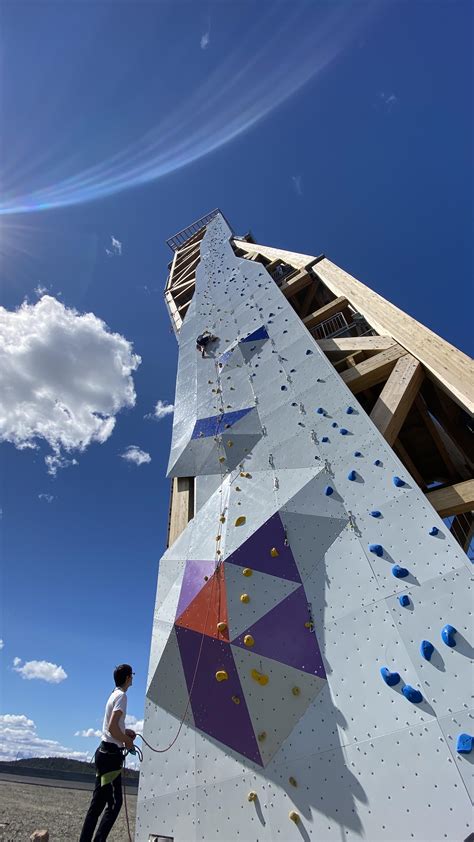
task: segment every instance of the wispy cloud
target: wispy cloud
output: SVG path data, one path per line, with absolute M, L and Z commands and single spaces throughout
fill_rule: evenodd
M 302 176 L 300 175 L 293 175 L 295 176 L 291 176 L 291 180 L 297 195 L 301 196 L 303 195 L 302 182 Z
M 46 493 L 42 493 L 38 494 L 38 499 L 39 499 L 46 502 L 46 503 L 50 503 L 55 499 L 54 495 Z
M 379 104 L 383 106 L 386 111 L 392 111 L 399 101 L 397 96 L 393 93 L 379 92 L 378 97 Z
M 4 640 L 2 639 L 0 639 L 0 650 L 2 650 L 3 649 L 5 644 L 4 645 Z
M 74 733 L 74 736 L 79 737 L 87 737 L 85 738 L 93 737 L 97 738 L 102 736 L 102 731 L 98 729 L 88 728 L 89 729 L 79 730 Z
M 93 441 L 102 444 L 111 436 L 117 415 L 122 408 L 134 406 L 136 398 L 132 374 L 142 362 L 130 343 L 120 334 L 110 332 L 106 324 L 92 313 L 80 314 L 47 294 L 34 304 L 24 303 L 14 312 L 0 306 L 0 378 L 4 384 L 0 430 L 0 441 L 8 441 L 19 449 L 37 449 L 40 442 L 49 444 L 52 453 L 44 458 L 48 471 L 53 476 L 59 469 L 78 463 L 71 455 L 71 451 L 83 452 Z
M 104 249 L 109 257 L 118 257 L 122 255 L 122 242 L 120 241 L 111 234 L 111 241 L 110 248 Z
M 125 722 L 126 727 L 133 729 L 137 733 L 142 733 L 144 724 L 144 719 L 138 719 L 132 715 L 127 715 Z
M 88 755 L 84 752 L 75 751 L 54 740 L 41 738 L 38 734 L 35 722 L 23 714 L 5 714 L 0 716 L 0 760 L 12 760 L 33 757 L 44 757 L 59 756 L 82 760 L 89 760 Z
M 136 445 L 129 445 L 121 455 L 121 459 L 122 458 L 126 460 L 139 466 L 143 464 L 151 463 L 151 458 L 150 454 L 142 450 Z
M 159 398 L 152 413 L 145 414 L 145 419 L 156 420 L 160 420 L 168 415 L 173 414 L 174 410 L 174 405 L 160 399 Z
M 210 41 L 211 27 L 211 22 L 209 17 L 207 28 L 203 35 L 201 37 L 200 42 L 200 46 L 201 50 L 206 50 L 209 45 Z
M 42 680 L 48 683 L 59 684 L 67 678 L 67 674 L 63 667 L 50 662 L 34 660 L 25 662 L 21 667 L 21 658 L 15 657 L 13 661 L 13 670 L 21 675 L 24 680 Z

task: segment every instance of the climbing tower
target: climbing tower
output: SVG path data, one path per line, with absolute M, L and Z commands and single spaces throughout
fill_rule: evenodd
M 167 839 L 177 842 L 263 842 L 267 840 L 464 840 L 471 833 L 474 716 L 472 701 L 472 567 L 466 554 L 472 537 L 473 482 L 470 419 L 472 415 L 472 369 L 470 359 L 326 259 L 257 245 L 250 234 L 237 238 L 220 211 L 214 211 L 168 241 L 173 251 L 165 297 L 180 348 L 169 472 L 172 483 L 168 548 L 160 561 L 146 702 L 144 739 L 162 753 L 144 747 L 138 802 L 136 842 Z M 195 339 L 206 329 L 214 336 L 201 358 Z

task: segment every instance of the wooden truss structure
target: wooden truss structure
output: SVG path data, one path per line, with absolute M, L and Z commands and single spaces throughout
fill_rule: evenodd
M 474 534 L 474 451 L 473 444 L 474 368 L 470 358 L 323 256 L 315 257 L 256 244 L 250 234 L 232 241 L 237 256 L 263 264 L 329 360 L 441 516 L 452 519 L 450 529 L 464 550 L 468 551 Z M 202 226 L 196 223 L 190 233 L 181 232 L 169 270 L 165 297 L 174 328 L 178 334 L 194 292 L 195 274 L 200 258 L 200 246 L 209 217 Z M 177 537 L 193 514 L 192 478 L 180 478 L 172 495 L 169 537 L 170 543 Z

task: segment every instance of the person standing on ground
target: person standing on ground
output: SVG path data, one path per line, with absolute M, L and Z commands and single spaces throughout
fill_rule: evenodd
M 122 664 L 115 668 L 114 673 L 115 688 L 109 697 L 106 704 L 102 729 L 102 741 L 95 754 L 96 782 L 91 801 L 83 826 L 79 842 L 92 842 L 94 831 L 99 818 L 106 807 L 93 841 L 102 842 L 106 840 L 119 813 L 122 805 L 122 784 L 123 746 L 129 749 L 133 748 L 133 744 L 136 734 L 133 730 L 124 728 L 127 708 L 127 691 L 132 684 L 134 674 L 130 665 Z

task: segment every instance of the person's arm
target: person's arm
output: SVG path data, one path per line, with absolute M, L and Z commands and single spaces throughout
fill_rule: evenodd
M 122 710 L 116 708 L 113 712 L 109 721 L 108 729 L 111 735 L 117 740 L 123 742 L 128 749 L 133 748 L 133 740 L 126 732 L 122 731 L 119 723 L 123 715 Z

